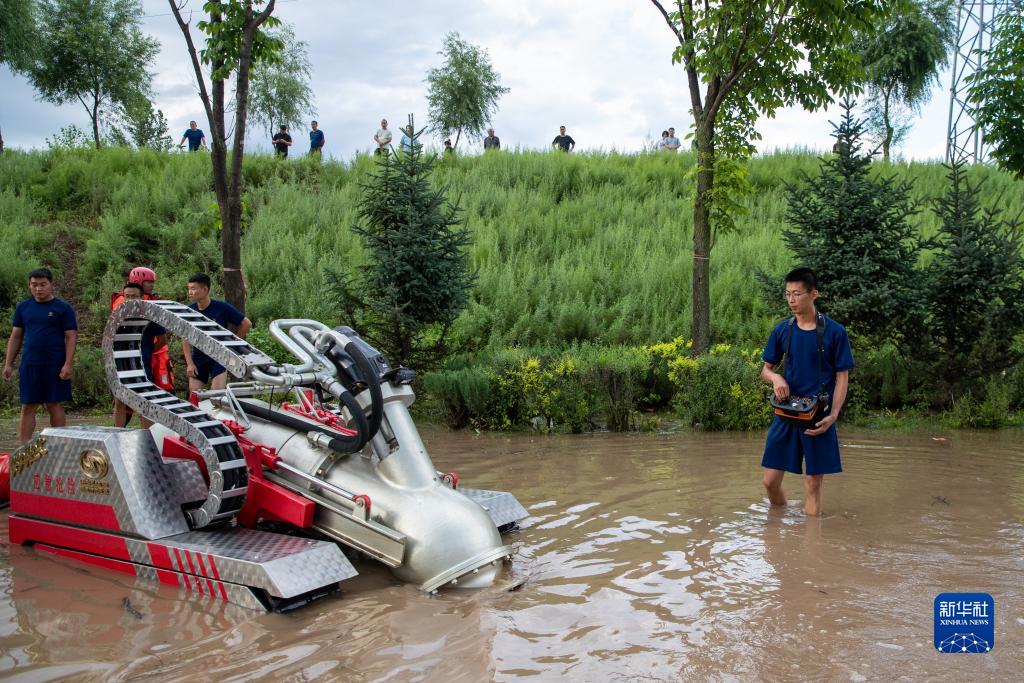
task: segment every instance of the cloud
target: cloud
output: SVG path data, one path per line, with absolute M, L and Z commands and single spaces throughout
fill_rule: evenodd
M 570 0 L 554 3 L 543 0 L 434 0 L 428 4 L 385 0 L 374 3 L 341 3 L 322 0 L 279 0 L 275 15 L 295 26 L 296 35 L 308 45 L 317 118 L 328 135 L 327 155 L 344 159 L 369 148 L 381 115 L 398 127 L 409 113 L 415 113 L 418 125 L 426 124 L 426 71 L 441 62 L 438 53 L 445 33 L 456 30 L 466 40 L 486 49 L 497 72 L 511 92 L 501 99 L 493 124 L 506 147 L 546 148 L 563 122 L 583 149 L 639 150 L 646 140 L 673 124 L 681 135 L 690 129 L 690 99 L 682 67 L 670 63 L 676 40 L 656 10 L 645 2 Z M 162 43 L 153 68 L 156 105 L 165 112 L 175 136 L 192 118 L 206 122 L 182 35 L 164 0 L 145 0 L 143 28 Z M 80 108 L 38 103 L 25 79 L 0 70 L 0 121 L 7 144 L 20 147 L 42 147 L 46 137 L 71 121 L 85 128 L 89 120 Z M 762 151 L 803 145 L 822 150 L 831 148 L 829 119 L 838 117 L 838 109 L 813 114 L 791 107 L 759 122 Z M 924 109 L 904 148 L 911 159 L 943 156 L 948 101 L 938 88 L 932 102 Z M 249 147 L 270 151 L 262 131 L 255 131 Z M 198 21 L 201 0 L 190 1 Z

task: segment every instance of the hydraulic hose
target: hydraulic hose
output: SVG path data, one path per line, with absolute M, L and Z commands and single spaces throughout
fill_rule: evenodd
M 371 403 L 371 411 L 368 421 L 368 440 L 373 438 L 379 430 L 383 414 L 383 398 L 380 386 L 380 378 L 369 361 L 355 342 L 351 341 L 344 347 L 344 351 L 352 360 L 357 371 L 357 379 L 364 381 L 370 393 Z M 342 363 L 344 359 L 338 349 L 337 343 L 332 339 L 330 348 L 328 348 L 325 355 L 334 365 L 340 376 L 344 374 L 344 369 Z
M 264 406 L 244 400 L 238 400 L 239 404 L 248 414 L 300 432 L 317 432 L 330 437 L 327 447 L 340 454 L 348 454 L 360 451 L 368 440 L 365 436 L 368 432 L 366 415 L 350 393 L 346 392 L 341 400 L 350 411 L 357 424 L 357 436 L 340 435 L 332 430 L 308 422 L 302 419 L 274 410 L 268 406 Z

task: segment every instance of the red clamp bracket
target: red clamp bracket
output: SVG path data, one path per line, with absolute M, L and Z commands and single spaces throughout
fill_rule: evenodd
M 454 472 L 450 472 L 442 475 L 441 481 L 444 485 L 449 487 L 453 489 L 457 489 L 459 479 L 458 475 Z
M 372 502 L 369 496 L 365 494 L 360 494 L 353 497 L 354 509 L 354 514 L 364 520 L 368 520 L 371 512 Z

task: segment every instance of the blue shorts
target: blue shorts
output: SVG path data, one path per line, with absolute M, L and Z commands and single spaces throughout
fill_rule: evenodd
M 227 371 L 225 368 L 207 356 L 197 362 L 193 359 L 196 369 L 196 378 L 205 384 L 209 383 L 212 379 Z
M 21 365 L 19 369 L 19 379 L 20 403 L 28 405 L 57 403 L 72 401 L 72 385 L 70 380 L 63 380 L 58 377 L 63 364 L 52 365 Z
M 834 423 L 824 434 L 817 436 L 806 436 L 803 427 L 786 423 L 776 416 L 768 432 L 761 466 L 764 467 L 799 474 L 805 473 L 802 466 L 806 460 L 806 475 L 832 474 L 842 472 L 839 449 L 837 431 Z

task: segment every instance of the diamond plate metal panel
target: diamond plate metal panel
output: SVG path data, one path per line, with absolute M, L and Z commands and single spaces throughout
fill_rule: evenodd
M 490 516 L 496 527 L 500 528 L 506 525 L 526 518 L 530 515 L 526 510 L 512 494 L 507 492 L 485 490 L 462 487 L 455 489 L 480 505 Z
M 160 543 L 177 552 L 170 553 L 184 572 L 211 576 L 224 581 L 262 588 L 275 597 L 290 598 L 353 577 L 358 573 L 338 547 L 333 543 L 246 529 L 235 529 L 196 531 L 169 538 L 161 539 Z
M 126 533 L 152 539 L 183 533 L 189 529 L 181 508 L 185 502 L 172 470 L 165 467 L 149 430 L 130 430 L 102 427 L 63 427 L 45 429 L 42 434 L 17 452 L 12 463 L 19 463 L 12 470 L 12 490 L 52 498 L 55 505 L 67 500 L 112 507 L 120 530 Z
M 185 460 L 166 458 L 162 460 L 166 467 L 172 472 L 171 477 L 176 483 L 181 493 L 182 501 L 188 503 L 203 501 L 206 497 L 208 488 L 197 463 L 190 460 Z
M 175 572 L 164 572 L 162 579 L 158 570 L 150 566 L 144 566 L 136 564 L 135 571 L 138 578 L 149 582 L 176 585 L 191 598 L 197 600 L 224 601 L 253 610 L 266 611 L 266 608 L 249 587 L 206 578 L 190 577 L 183 573 Z

